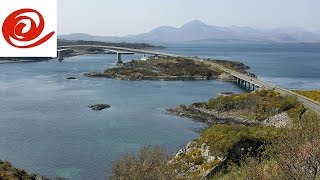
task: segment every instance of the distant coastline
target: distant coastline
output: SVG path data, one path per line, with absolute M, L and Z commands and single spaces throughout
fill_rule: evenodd
M 162 49 L 165 47 L 159 46 L 155 46 L 150 44 L 144 43 L 113 43 L 94 41 L 85 41 L 71 40 L 67 40 L 59 39 L 58 42 L 58 47 L 60 46 L 79 45 L 83 44 L 88 45 L 95 45 L 112 46 L 129 48 L 140 49 Z M 99 48 L 84 48 L 78 47 L 80 48 L 75 48 L 67 50 L 62 52 L 62 56 L 65 57 L 70 57 L 82 55 L 93 54 L 111 54 L 109 53 L 105 53 L 103 49 Z M 26 63 L 35 62 L 46 61 L 54 59 L 56 59 L 52 57 L 3 57 L 5 58 L 0 58 L 0 64 L 21 63 Z

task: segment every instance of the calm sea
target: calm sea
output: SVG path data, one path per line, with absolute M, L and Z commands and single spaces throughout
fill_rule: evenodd
M 55 61 L 20 64 L 4 64 L 0 66 L 0 159 L 12 162 L 15 166 L 53 178 L 58 176 L 73 179 L 103 179 L 110 174 L 112 162 L 122 154 L 138 150 L 140 146 L 157 144 L 164 145 L 172 153 L 190 140 L 195 138 L 199 135 L 194 132 L 195 128 L 203 127 L 203 124 L 194 122 L 188 119 L 176 117 L 166 113 L 165 109 L 181 104 L 186 104 L 198 101 L 204 101 L 222 91 L 243 92 L 238 87 L 230 83 L 215 81 L 174 82 L 141 81 L 137 82 L 106 79 L 95 79 L 83 77 L 82 72 L 95 71 L 114 66 L 115 57 L 111 55 L 91 55 L 86 56 L 67 58 L 61 63 Z M 320 89 L 320 45 L 296 44 L 261 44 L 211 43 L 193 44 L 165 44 L 168 48 L 163 51 L 179 54 L 192 55 L 221 59 L 229 59 L 241 61 L 249 65 L 260 78 L 287 88 L 298 89 Z M 99 112 L 93 112 L 86 106 L 98 103 L 110 104 L 112 108 Z M 123 57 L 128 60 L 142 57 L 139 55 Z M 66 80 L 70 76 L 74 76 L 79 80 Z

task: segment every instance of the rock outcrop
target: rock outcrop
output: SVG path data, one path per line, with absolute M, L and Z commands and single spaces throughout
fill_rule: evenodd
M 197 107 L 194 105 L 180 105 L 171 109 L 167 109 L 167 111 L 178 116 L 183 117 L 191 118 L 197 121 L 199 121 L 205 123 L 209 125 L 216 124 L 236 124 L 253 125 L 257 125 L 261 123 L 254 121 L 253 121 L 241 116 L 240 116 L 236 113 L 231 111 L 229 112 L 217 112 L 219 111 L 204 109 L 206 108 Z
M 100 111 L 104 109 L 110 108 L 112 106 L 105 104 L 97 104 L 95 105 L 89 105 L 88 107 L 95 111 Z
M 13 167 L 11 163 L 5 161 L 1 161 L 0 159 L 0 179 L 3 180 L 24 180 L 49 180 L 48 178 L 35 174 L 27 172 L 24 170 L 17 168 Z
M 76 80 L 78 78 L 73 77 L 69 77 L 66 79 L 71 80 Z
M 283 112 L 268 118 L 262 121 L 260 121 L 252 120 L 237 113 L 233 111 L 223 112 L 219 112 L 215 110 L 210 110 L 200 107 L 198 107 L 194 105 L 180 105 L 171 109 L 167 109 L 167 111 L 181 117 L 184 117 L 191 118 L 198 121 L 205 123 L 209 125 L 216 124 L 232 124 L 255 125 L 265 125 L 280 128 L 288 128 L 292 126 L 292 121 L 287 112 Z

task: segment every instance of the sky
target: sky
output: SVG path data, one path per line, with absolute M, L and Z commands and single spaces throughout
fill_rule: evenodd
M 120 36 L 143 33 L 151 30 L 156 27 L 165 25 L 179 27 L 192 20 L 200 20 L 209 25 L 226 26 L 248 26 L 261 29 L 268 29 L 282 27 L 300 27 L 315 30 L 320 30 L 320 0 L 58 0 L 58 34 L 81 33 L 87 33 L 92 35 L 113 36 Z

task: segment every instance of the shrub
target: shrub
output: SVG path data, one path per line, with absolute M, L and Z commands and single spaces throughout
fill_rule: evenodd
M 200 137 L 197 141 L 199 147 L 201 147 L 201 144 L 205 143 L 210 147 L 210 151 L 213 155 L 220 156 L 225 156 L 228 151 L 235 145 L 241 141 L 245 139 L 250 140 L 254 140 L 264 142 L 271 142 L 279 134 L 280 130 L 272 127 L 260 127 L 258 126 L 254 127 L 250 127 L 242 125 L 215 125 L 210 128 L 206 130 L 202 133 Z
M 280 136 L 275 140 L 273 144 L 269 146 L 268 150 L 262 158 L 258 158 L 248 159 L 242 162 L 240 166 L 234 164 L 229 166 L 227 171 L 218 173 L 213 179 L 222 179 L 229 180 L 238 179 L 271 180 L 283 180 L 320 179 L 320 119 L 318 115 L 308 111 L 292 129 L 288 129 Z
M 290 96 L 282 96 L 278 93 L 270 90 L 261 90 L 263 91 L 258 91 L 250 93 L 240 94 L 242 95 L 221 96 L 214 99 L 210 99 L 206 104 L 205 102 L 205 107 L 209 109 L 214 109 L 221 112 L 232 111 L 243 111 L 249 117 L 253 117 L 257 120 L 264 120 L 269 117 L 277 114 L 294 108 L 298 106 L 299 104 L 296 97 Z
M 172 165 L 168 163 L 169 161 L 169 156 L 164 148 L 159 146 L 154 147 L 142 147 L 137 154 L 128 154 L 119 159 L 113 163 L 113 174 L 111 179 L 122 180 L 132 179 L 133 180 L 147 180 L 156 179 L 169 180 L 174 179 L 177 175 Z

